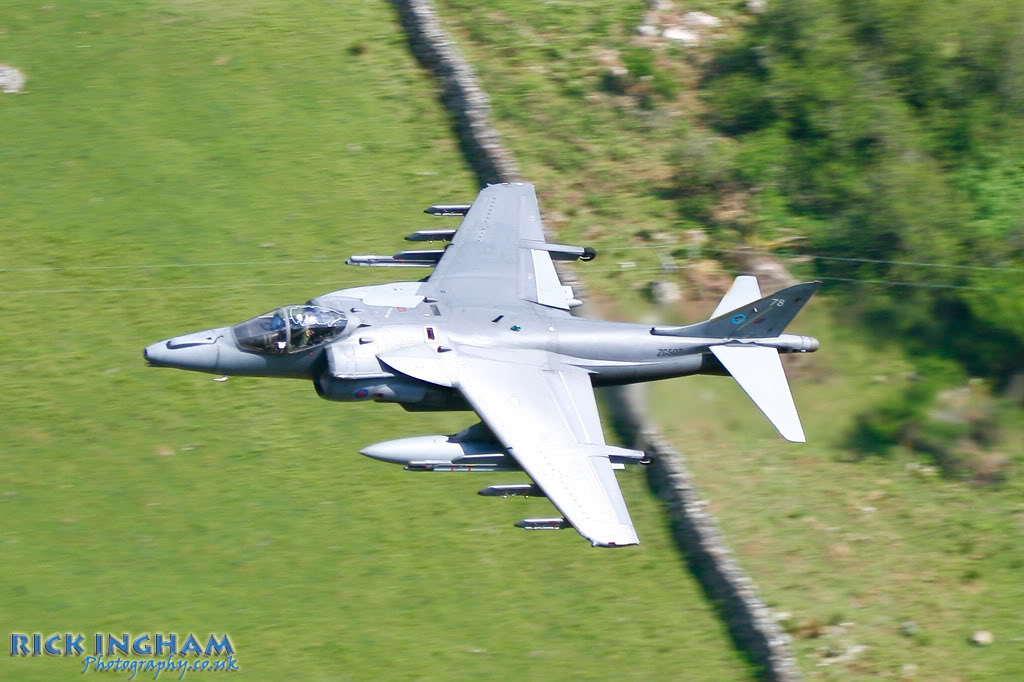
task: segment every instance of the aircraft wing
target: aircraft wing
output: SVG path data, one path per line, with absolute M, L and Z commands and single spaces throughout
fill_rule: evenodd
M 508 302 L 532 301 L 551 308 L 568 311 L 571 297 L 559 281 L 550 256 L 564 249 L 579 249 L 546 243 L 534 186 L 527 183 L 489 185 L 480 192 L 420 293 L 427 296 L 446 295 L 462 306 L 493 306 Z
M 585 370 L 559 362 L 552 354 L 543 351 L 492 349 L 458 346 L 456 386 L 504 446 L 576 530 L 596 546 L 619 546 L 639 543 L 609 458 L 615 455 L 630 457 L 642 455 L 605 444 L 589 374 Z

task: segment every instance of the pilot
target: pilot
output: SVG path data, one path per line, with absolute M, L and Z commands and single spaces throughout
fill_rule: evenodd
M 308 347 L 316 344 L 317 333 L 319 329 L 318 321 L 312 313 L 306 313 L 300 320 L 301 327 L 297 329 L 293 327 L 293 333 L 292 338 L 293 346 L 297 349 Z M 301 314 L 295 316 L 298 321 Z

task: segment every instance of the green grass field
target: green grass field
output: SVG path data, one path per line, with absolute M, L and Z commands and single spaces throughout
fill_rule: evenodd
M 794 649 L 806 673 L 816 679 L 845 680 L 900 676 L 904 664 L 917 666 L 916 678 L 933 680 L 1007 680 L 1024 678 L 1024 633 L 1021 628 L 1024 558 L 1024 483 L 1018 473 L 998 488 L 943 479 L 912 453 L 899 449 L 889 456 L 854 461 L 847 440 L 854 416 L 904 384 L 912 366 L 893 348 L 870 349 L 846 338 L 827 302 L 806 309 L 793 325 L 798 332 L 819 336 L 823 348 L 789 373 L 809 441 L 804 446 L 783 442 L 731 378 L 703 377 L 653 384 L 648 398 L 654 415 L 669 437 L 683 449 L 696 480 L 739 559 L 756 580 L 766 601 L 778 611 L 791 614 L 785 623 L 794 636 Z M 1005 440 L 1018 469 L 1024 462 L 1020 424 Z M 978 630 L 992 631 L 997 641 L 985 649 L 968 642 Z M 833 661 L 857 645 L 868 649 L 848 660 Z M 916 623 L 918 631 L 903 632 L 907 622 Z M 696 419 L 679 419 L 680 414 L 701 415 Z
M 653 384 L 650 401 L 655 418 L 683 452 L 738 558 L 775 610 L 788 613 L 799 665 L 808 678 L 852 680 L 907 676 L 943 680 L 1003 680 L 1024 678 L 1024 593 L 1020 579 L 1024 565 L 1024 485 L 1019 410 L 1015 412 L 1018 432 L 1005 435 L 1003 447 L 1016 464 L 1005 486 L 988 488 L 921 473 L 928 462 L 898 448 L 891 457 L 856 460 L 846 440 L 855 415 L 903 388 L 911 365 L 897 346 L 872 344 L 828 299 L 815 303 L 794 322 L 792 331 L 820 336 L 823 347 L 794 378 L 794 391 L 810 442 L 802 447 L 783 442 L 733 381 L 717 377 L 696 377 Z M 603 78 L 633 40 L 645 4 L 557 2 L 540 11 L 507 1 L 483 4 L 446 0 L 440 5 L 492 98 L 499 128 L 519 157 L 525 176 L 538 179 L 543 206 L 550 209 L 564 239 L 597 245 L 602 257 L 580 269 L 593 290 L 619 319 L 695 320 L 712 311 L 716 300 L 681 309 L 655 310 L 643 293 L 648 281 L 672 276 L 657 271 L 657 243 L 683 239 L 684 230 L 702 227 L 683 217 L 677 197 L 668 191 L 679 146 L 705 140 L 693 72 L 701 51 L 660 50 L 656 62 L 681 77 L 679 93 L 645 109 L 632 98 L 609 94 Z M 720 2 L 675 3 L 677 12 L 701 8 L 730 20 L 736 8 Z M 967 643 L 975 630 L 991 630 L 997 641 L 985 649 Z M 920 631 L 906 637 L 902 625 L 912 620 Z M 713 172 L 713 154 L 702 160 L 704 172 Z M 637 267 L 621 270 L 619 261 L 629 261 Z
M 752 672 L 677 554 L 662 510 L 638 470 L 620 478 L 643 543 L 638 549 L 600 552 L 571 533 L 523 533 L 512 522 L 549 509 L 545 500 L 491 500 L 474 495 L 495 477 L 414 475 L 356 454 L 366 443 L 407 435 L 448 432 L 472 422 L 471 414 L 409 415 L 394 406 L 342 406 L 317 399 L 309 383 L 234 378 L 223 384 L 201 375 L 143 367 L 142 346 L 177 333 L 230 323 L 349 284 L 385 281 L 394 272 L 347 269 L 339 262 L 352 252 L 391 252 L 408 230 L 442 226 L 419 212 L 437 200 L 470 200 L 477 190 L 436 98 L 436 84 L 413 62 L 391 5 L 255 2 L 244 7 L 185 0 L 160 3 L 83 2 L 40 7 L 41 2 L 7 2 L 0 14 L 0 59 L 28 72 L 27 92 L 0 96 L 0 311 L 9 331 L 0 335 L 0 423 L 4 439 L 0 454 L 0 632 L 229 633 L 245 678 L 257 680 L 482 679 L 747 679 Z M 80 677 L 81 659 L 2 657 L 0 679 L 50 680 Z

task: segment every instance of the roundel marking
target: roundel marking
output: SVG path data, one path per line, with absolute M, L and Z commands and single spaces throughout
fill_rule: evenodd
M 741 324 L 747 320 L 746 315 L 740 314 L 734 315 L 731 319 L 732 323 L 737 325 Z
M 360 389 L 354 393 L 354 397 L 361 399 L 367 397 L 368 393 L 369 392 L 365 389 Z

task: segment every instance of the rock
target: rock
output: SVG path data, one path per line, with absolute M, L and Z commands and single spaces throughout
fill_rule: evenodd
M 994 635 L 989 631 L 977 631 L 972 635 L 971 640 L 972 643 L 978 646 L 986 646 L 991 645 L 994 641 Z
M 766 0 L 747 0 L 747 9 L 753 13 L 759 13 L 763 12 L 766 8 L 767 3 Z
M 914 637 L 920 633 L 920 627 L 915 621 L 906 621 L 901 624 L 900 629 L 902 634 L 907 637 Z
M 696 31 L 677 27 L 672 27 L 664 30 L 662 34 L 664 38 L 679 42 L 688 47 L 694 47 L 700 45 L 700 37 Z
M 679 266 L 671 255 L 663 252 L 659 254 L 659 261 L 663 270 L 673 272 L 679 270 Z
M 682 20 L 690 26 L 701 28 L 716 28 L 721 27 L 722 21 L 718 18 L 705 12 L 699 11 L 693 11 L 685 13 Z
M 681 292 L 678 283 L 667 281 L 653 281 L 650 285 L 651 296 L 655 303 L 662 305 L 678 302 L 681 298 Z
M 1013 375 L 1008 383 L 1005 393 L 1009 400 L 1019 404 L 1024 405 L 1024 372 L 1018 372 Z
M 999 452 L 990 452 L 986 453 L 975 453 L 967 459 L 967 467 L 973 474 L 976 481 L 980 483 L 997 484 L 1005 481 L 1014 461 L 1006 454 Z
M 655 11 L 660 11 L 664 12 L 671 11 L 673 6 L 671 0 L 648 0 L 648 9 Z
M 645 24 L 641 25 L 637 28 L 637 34 L 648 37 L 652 37 L 657 35 L 657 28 L 652 25 Z
M 761 288 L 762 292 L 770 292 L 779 290 L 797 283 L 796 279 L 781 262 L 760 251 L 744 247 L 736 250 L 733 255 L 739 269 L 757 277 Z
M 4 64 L 0 64 L 0 91 L 10 94 L 16 94 L 23 90 L 27 77 L 18 68 Z
M 820 667 L 849 662 L 868 649 L 866 645 L 852 644 L 844 650 L 841 650 L 835 646 L 828 647 L 824 653 L 824 659 L 815 664 Z
M 604 78 L 604 89 L 610 92 L 618 94 L 625 94 L 628 90 L 630 85 L 629 72 L 624 66 L 610 66 Z
M 721 265 L 717 261 L 707 260 L 692 260 L 685 271 L 687 278 L 696 291 L 698 299 L 706 296 L 721 297 L 729 288 L 733 281 L 733 277 L 721 269 Z
M 915 676 L 919 667 L 913 663 L 906 663 L 901 668 L 901 677 L 905 679 L 911 678 Z

